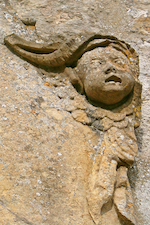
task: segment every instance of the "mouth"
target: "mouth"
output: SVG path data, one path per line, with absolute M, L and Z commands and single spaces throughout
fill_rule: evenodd
M 114 75 L 113 75 L 109 77 L 105 80 L 105 83 L 110 84 L 121 84 L 122 82 L 122 80 L 118 77 Z

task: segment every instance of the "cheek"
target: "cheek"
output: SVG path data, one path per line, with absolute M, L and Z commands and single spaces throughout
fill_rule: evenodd
M 121 77 L 123 86 L 132 86 L 133 87 L 135 82 L 134 78 L 131 72 L 125 71 L 121 73 Z
M 75 70 L 76 72 L 76 73 L 82 82 L 84 86 L 84 82 L 86 78 L 86 77 L 89 73 L 89 66 L 87 69 L 86 65 L 78 65 L 78 68 L 77 66 Z
M 87 76 L 87 73 L 83 83 L 84 87 L 84 90 L 86 94 L 91 100 L 93 99 L 97 99 L 97 97 L 99 98 L 98 96 L 100 95 L 101 91 L 102 90 L 104 85 L 105 85 L 105 79 L 99 74 L 94 74 L 93 76 L 93 73 L 89 73 Z
M 105 75 L 103 71 L 103 66 L 102 66 L 95 62 L 96 63 L 91 63 L 86 65 L 86 67 L 85 65 L 83 71 L 84 77 L 84 81 L 87 82 L 91 82 L 89 83 L 94 82 L 92 83 L 98 82 L 104 79 L 104 75 Z
M 88 74 L 86 72 L 83 83 L 84 84 L 84 88 L 87 89 L 91 88 L 94 89 L 100 88 L 104 85 L 105 81 L 105 77 L 103 76 L 101 72 L 97 71 L 93 71 L 92 69 L 92 74 L 90 70 Z

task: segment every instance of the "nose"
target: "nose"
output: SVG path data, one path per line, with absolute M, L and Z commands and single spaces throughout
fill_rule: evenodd
M 116 73 L 116 70 L 115 65 L 114 67 L 111 63 L 107 63 L 106 67 L 104 69 L 105 74 L 108 74 L 112 72 Z

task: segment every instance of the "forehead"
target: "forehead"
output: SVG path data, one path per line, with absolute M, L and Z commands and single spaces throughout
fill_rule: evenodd
M 114 59 L 119 58 L 125 61 L 125 62 L 129 62 L 128 58 L 120 51 L 119 51 L 112 47 L 108 46 L 109 47 L 98 47 L 94 49 L 83 54 L 82 58 L 80 59 L 88 61 L 90 60 L 99 59 L 107 60 L 108 59 Z

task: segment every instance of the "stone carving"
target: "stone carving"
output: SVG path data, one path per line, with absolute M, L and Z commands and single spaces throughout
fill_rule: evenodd
M 96 154 L 93 168 L 89 177 L 89 186 L 87 192 L 87 199 L 89 208 L 89 212 L 95 225 L 113 225 L 126 224 L 135 225 L 134 207 L 131 190 L 127 173 L 129 168 L 133 163 L 138 150 L 134 129 L 139 126 L 140 116 L 140 105 L 141 85 L 138 79 L 139 72 L 138 61 L 138 56 L 134 49 L 124 42 L 114 37 L 97 35 L 90 37 L 83 41 L 76 39 L 64 44 L 57 43 L 49 45 L 40 44 L 28 42 L 13 34 L 5 38 L 6 45 L 18 54 L 30 62 L 45 68 L 57 68 L 61 67 L 69 77 L 71 82 L 78 92 L 85 95 L 87 99 L 86 106 L 82 111 L 86 119 L 83 123 L 91 126 L 91 128 L 104 131 L 104 137 L 99 152 Z M 78 117 L 74 112 L 74 118 Z M 82 118 L 77 120 L 82 122 Z

